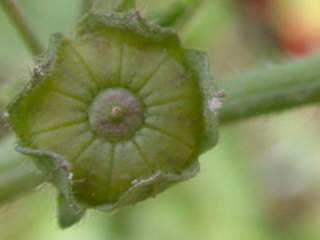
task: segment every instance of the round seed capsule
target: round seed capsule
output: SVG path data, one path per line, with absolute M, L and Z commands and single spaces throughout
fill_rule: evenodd
M 190 178 L 198 172 L 198 157 L 203 151 L 216 143 L 216 120 L 215 113 L 207 109 L 208 101 L 214 96 L 213 85 L 209 77 L 207 59 L 201 52 L 182 49 L 178 39 L 172 29 L 164 29 L 153 25 L 144 20 L 136 13 L 110 13 L 90 14 L 80 25 L 76 39 L 69 39 L 60 34 L 53 35 L 48 52 L 37 67 L 42 74 L 34 75 L 31 82 L 9 107 L 10 121 L 12 127 L 20 139 L 20 152 L 33 156 L 38 166 L 60 191 L 60 206 L 63 225 L 70 225 L 82 216 L 83 209 L 94 207 L 106 210 L 113 210 L 126 205 L 134 203 L 155 195 L 175 183 Z

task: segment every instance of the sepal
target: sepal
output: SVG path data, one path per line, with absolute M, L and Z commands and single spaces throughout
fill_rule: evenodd
M 85 208 L 77 202 L 72 192 L 72 172 L 71 174 L 69 163 L 60 156 L 59 155 L 49 151 L 39 150 L 32 149 L 27 147 L 21 147 L 21 145 L 16 147 L 17 151 L 29 156 L 33 158 L 36 165 L 42 172 L 46 180 L 51 183 L 57 188 L 59 192 L 58 197 L 58 213 L 59 225 L 63 228 L 68 227 L 79 221 L 85 213 Z
M 212 111 L 209 107 L 209 103 L 215 96 L 219 91 L 219 90 L 211 74 L 208 55 L 204 52 L 199 50 L 193 50 L 187 49 L 186 54 L 190 67 L 194 70 L 194 74 L 196 74 L 199 80 L 200 88 L 202 95 L 202 109 L 203 113 L 204 129 L 202 145 L 202 151 L 204 152 L 211 149 L 217 144 L 219 136 L 218 133 L 218 114 L 216 111 Z
M 79 207 L 75 208 L 62 194 L 58 194 L 58 222 L 59 226 L 63 229 L 65 229 L 77 223 L 81 220 L 85 213 L 85 208 L 81 207 Z

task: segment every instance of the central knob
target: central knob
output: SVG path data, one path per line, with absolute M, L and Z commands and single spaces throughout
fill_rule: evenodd
M 114 121 L 121 121 L 125 115 L 125 114 L 124 110 L 120 107 L 118 106 L 116 106 L 112 108 L 110 116 L 110 119 Z
M 97 135 L 102 136 L 106 138 L 111 141 L 120 141 L 127 140 L 134 136 L 135 132 L 142 126 L 144 120 L 144 116 L 143 105 L 141 102 L 134 94 L 127 90 L 122 88 L 111 88 L 102 92 L 94 99 L 89 111 L 89 117 L 90 125 L 92 129 Z

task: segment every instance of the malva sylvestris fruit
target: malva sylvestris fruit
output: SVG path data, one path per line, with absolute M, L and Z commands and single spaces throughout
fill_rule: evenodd
M 37 166 L 59 191 L 59 222 L 62 227 L 68 227 L 80 219 L 88 207 L 111 211 L 156 195 L 175 183 L 189 178 L 195 175 L 199 169 L 198 156 L 215 145 L 217 141 L 217 124 L 216 113 L 209 110 L 208 103 L 217 91 L 209 74 L 207 56 L 200 51 L 183 49 L 176 34 L 172 29 L 159 27 L 146 21 L 135 10 L 123 13 L 109 11 L 102 13 L 96 12 L 88 14 L 80 24 L 75 38 L 70 39 L 60 34 L 53 35 L 49 48 L 36 67 L 31 81 L 9 106 L 8 111 L 9 121 L 19 140 L 17 149 L 33 158 Z

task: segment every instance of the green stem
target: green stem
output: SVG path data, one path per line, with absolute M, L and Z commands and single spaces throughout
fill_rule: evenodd
M 135 7 L 135 0 L 125 0 L 118 6 L 117 10 L 120 11 L 124 11 L 132 9 L 136 8 Z
M 223 107 L 219 113 L 219 118 L 222 125 L 229 124 L 252 117 L 261 115 L 310 104 L 320 103 L 320 54 L 303 59 L 293 61 L 289 63 L 271 66 L 268 66 L 263 69 L 242 74 L 223 80 L 219 82 L 219 87 L 226 92 L 226 100 Z
M 35 55 L 39 55 L 42 51 L 43 48 L 38 40 L 35 36 L 32 30 L 22 12 L 15 2 L 15 0 L 0 0 L 0 4 L 12 23 L 18 31 L 24 41 L 34 56 Z
M 98 0 L 94 0 L 94 8 L 98 10 L 108 10 L 121 11 L 125 11 L 136 8 L 135 7 L 135 0 Z
M 186 12 L 186 5 L 180 2 L 176 2 L 172 4 L 171 4 L 169 8 L 163 11 L 163 10 L 159 12 L 154 14 L 157 22 L 160 25 L 164 27 L 174 26 L 179 20 L 180 19 L 184 16 Z
M 26 157 L 21 154 L 14 151 L 14 138 L 8 138 L 5 142 L 1 142 L 0 149 L 0 156 L 1 160 L 0 165 L 0 205 L 6 204 L 19 198 L 35 189 L 38 186 L 44 182 L 44 179 L 41 173 L 37 170 L 33 164 L 32 160 Z
M 14 168 L 10 170 L 6 170 L 5 173 L 1 173 L 0 178 L 0 205 L 2 205 L 18 199 L 19 198 L 31 192 L 44 182 L 42 176 L 37 171 L 32 164 L 31 160 L 27 160 L 24 162 L 22 162 Z
M 4 117 L 5 106 L 3 102 L 2 102 L 0 98 L 0 142 L 2 138 L 6 135 L 7 131 L 6 131 L 7 129 L 5 128 L 7 128 L 5 124 Z
M 94 0 L 82 0 L 81 9 L 81 13 L 82 15 L 86 13 L 92 9 Z
M 199 7 L 203 2 L 203 0 L 190 0 L 187 2 L 182 2 L 180 1 L 172 3 L 170 6 L 163 10 L 155 13 L 156 14 L 153 14 L 155 19 L 158 24 L 164 27 L 177 27 L 181 28 L 184 24 L 192 19 L 192 17 L 197 11 Z

